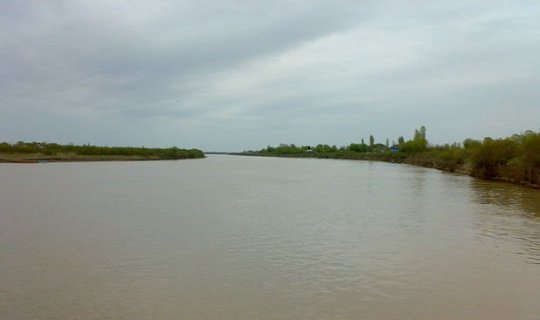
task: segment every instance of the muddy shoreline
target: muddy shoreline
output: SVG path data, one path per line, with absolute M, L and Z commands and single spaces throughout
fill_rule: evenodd
M 387 158 L 379 156 L 370 155 L 366 155 L 355 157 L 338 157 L 326 156 L 324 157 L 305 154 L 293 155 L 289 154 L 285 155 L 259 154 L 257 153 L 222 153 L 225 154 L 243 156 L 259 156 L 266 157 L 289 158 L 301 158 L 324 159 L 350 160 L 376 161 L 400 164 L 405 164 L 433 169 L 462 175 L 466 175 L 475 178 L 488 181 L 492 181 L 508 183 L 520 185 L 529 188 L 540 190 L 540 185 L 529 183 L 525 181 L 518 181 L 511 179 L 498 177 L 490 179 L 486 179 L 476 174 L 469 163 L 459 164 L 452 163 L 438 164 L 433 160 L 420 157 L 409 157 L 399 160 Z

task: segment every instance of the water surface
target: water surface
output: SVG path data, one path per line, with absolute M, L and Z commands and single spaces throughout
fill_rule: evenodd
M 203 160 L 140 162 L 56 163 L 30 165 L 0 164 L 0 319 L 386 319 L 539 319 L 540 308 L 540 195 L 538 191 L 501 183 L 493 183 L 423 168 L 377 162 L 220 156 L 211 156 Z

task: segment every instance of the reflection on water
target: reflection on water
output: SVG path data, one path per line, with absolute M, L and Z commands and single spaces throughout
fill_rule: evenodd
M 540 191 L 520 186 L 507 183 L 496 183 L 482 180 L 472 179 L 471 182 L 471 187 L 474 191 L 473 195 L 476 202 L 483 204 L 495 205 L 504 209 L 499 211 L 502 213 L 506 212 L 511 214 L 522 213 L 533 216 L 540 217 L 540 199 L 539 195 Z
M 0 164 L 0 296 L 0 319 L 358 319 L 360 314 L 365 319 L 537 319 L 540 309 L 536 298 L 540 295 L 540 192 L 508 184 L 487 182 L 423 168 L 375 162 L 212 156 L 204 160 L 112 163 L 66 163 L 25 166 Z
M 479 236 L 491 237 L 497 239 L 511 238 L 515 242 L 520 244 L 519 248 L 514 253 L 523 255 L 526 263 L 540 264 L 540 191 L 506 183 L 496 183 L 472 179 L 471 184 L 473 200 L 481 209 L 476 211 L 481 213 L 477 222 L 477 226 L 480 232 Z M 516 219 L 516 216 L 522 216 L 522 219 Z M 486 219 L 487 214 L 490 218 Z

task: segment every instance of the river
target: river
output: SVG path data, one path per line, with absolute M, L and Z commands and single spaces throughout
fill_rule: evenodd
M 214 155 L 201 160 L 134 162 L 103 162 L 24 164 L 0 164 L 0 319 L 235 319 L 490 319 L 540 319 L 540 191 L 508 184 L 489 182 L 421 167 L 364 161 L 265 158 Z

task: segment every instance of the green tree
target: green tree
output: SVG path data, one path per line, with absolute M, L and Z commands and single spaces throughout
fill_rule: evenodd
M 519 145 L 516 140 L 509 138 L 496 140 L 489 137 L 486 137 L 480 145 L 473 143 L 471 146 L 471 141 L 467 141 L 466 146 L 471 150 L 470 155 L 473 166 L 476 174 L 488 179 L 496 178 L 499 174 L 499 169 L 507 165 L 510 160 L 518 155 L 519 149 Z
M 402 151 L 408 153 L 415 153 L 425 151 L 427 148 L 426 129 L 423 125 L 420 129 L 416 129 L 415 131 L 413 140 L 411 140 L 401 144 L 400 145 Z
M 534 184 L 539 184 L 540 164 L 540 133 L 535 133 L 531 131 L 528 131 L 520 137 L 521 143 L 520 149 L 520 153 L 522 158 L 523 174 L 523 178 L 527 181 Z

